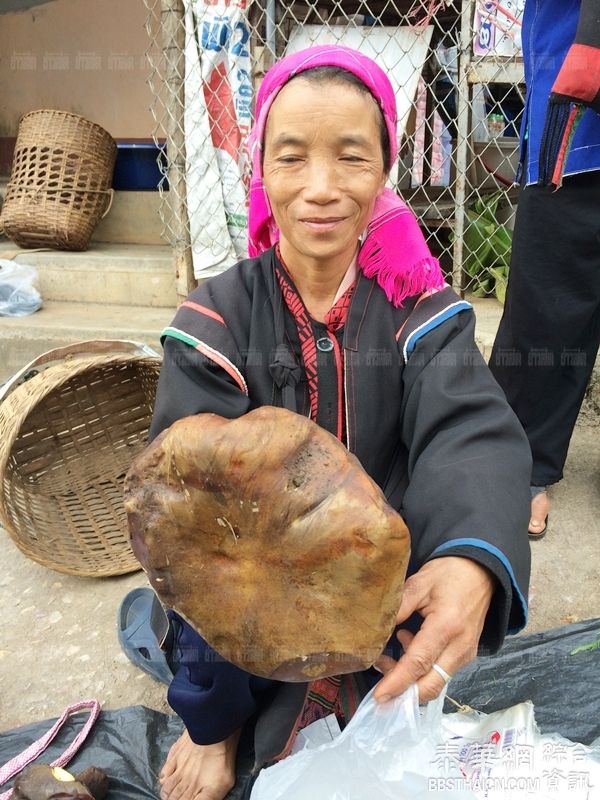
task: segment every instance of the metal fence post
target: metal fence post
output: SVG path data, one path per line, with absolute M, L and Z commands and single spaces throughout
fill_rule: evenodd
M 267 0 L 266 5 L 266 31 L 265 42 L 271 58 L 271 64 L 276 60 L 276 46 L 277 28 L 276 13 L 277 7 L 276 0 Z
M 455 214 L 452 280 L 453 288 L 462 295 L 464 294 L 463 265 L 463 237 L 465 229 L 467 187 L 468 155 L 470 115 L 470 84 L 468 78 L 472 48 L 472 23 L 474 12 L 474 0 L 461 0 L 460 47 L 458 73 L 456 173 L 455 198 Z
M 182 301 L 196 285 L 193 267 L 187 205 L 185 169 L 186 165 L 186 155 L 184 121 L 185 39 L 185 25 L 183 0 L 161 0 L 161 17 L 162 47 L 165 63 L 165 82 L 168 90 L 167 97 L 168 108 L 165 123 L 167 143 L 169 195 L 172 217 L 173 247 L 177 295 Z

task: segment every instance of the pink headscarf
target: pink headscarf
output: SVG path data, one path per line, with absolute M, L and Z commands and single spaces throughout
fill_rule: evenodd
M 291 79 L 304 71 L 323 66 L 339 67 L 353 74 L 363 82 L 379 104 L 387 127 L 390 145 L 390 169 L 395 162 L 398 154 L 397 137 L 397 112 L 394 91 L 388 78 L 375 62 L 358 51 L 339 45 L 324 45 L 309 48 L 281 59 L 267 72 L 259 89 L 256 106 L 256 118 L 249 140 L 253 171 L 250 187 L 249 210 L 249 253 L 251 257 L 259 255 L 278 241 L 279 231 L 274 220 L 262 178 L 262 147 L 268 113 L 280 89 Z M 404 202 L 391 190 L 386 188 L 378 198 L 358 255 L 358 265 L 367 278 L 375 278 L 391 302 L 399 307 L 406 297 L 441 288 L 445 282 L 438 262 L 431 254 L 415 218 Z

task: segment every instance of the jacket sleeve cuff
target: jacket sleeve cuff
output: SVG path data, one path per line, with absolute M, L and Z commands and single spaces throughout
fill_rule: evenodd
M 479 644 L 479 655 L 489 655 L 497 652 L 503 643 L 505 636 L 517 633 L 525 627 L 527 621 L 528 609 L 527 603 L 517 583 L 510 563 L 504 554 L 496 547 L 483 540 L 475 539 L 457 539 L 442 544 L 433 551 L 428 560 L 446 556 L 457 556 L 469 558 L 487 568 L 497 578 L 497 585 L 485 621 Z

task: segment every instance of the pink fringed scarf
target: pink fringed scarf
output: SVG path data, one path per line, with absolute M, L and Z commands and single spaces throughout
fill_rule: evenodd
M 275 223 L 262 179 L 262 146 L 268 113 L 275 98 L 282 87 L 292 78 L 304 71 L 321 66 L 340 67 L 355 75 L 365 84 L 380 105 L 387 128 L 390 142 L 390 167 L 395 163 L 397 156 L 397 111 L 393 89 L 386 75 L 374 61 L 355 50 L 339 45 L 325 45 L 312 47 L 281 59 L 267 73 L 259 90 L 256 107 L 256 120 L 250 136 L 250 149 L 253 167 L 249 203 L 249 253 L 251 257 L 259 255 L 278 241 L 279 231 Z M 358 255 L 358 265 L 366 277 L 376 279 L 390 302 L 399 307 L 408 296 L 441 288 L 445 282 L 438 262 L 431 254 L 415 218 L 404 202 L 391 189 L 385 189 L 377 200 Z

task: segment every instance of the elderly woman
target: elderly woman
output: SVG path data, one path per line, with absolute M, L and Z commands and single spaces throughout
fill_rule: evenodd
M 155 436 L 178 418 L 208 411 L 233 419 L 261 405 L 281 406 L 308 416 L 340 439 L 355 455 L 409 525 L 413 554 L 398 619 L 397 639 L 366 678 L 380 681 L 375 694 L 382 703 L 416 682 L 423 702 L 438 695 L 451 675 L 481 651 L 497 650 L 507 633 L 524 627 L 529 571 L 528 520 L 530 457 L 525 436 L 475 347 L 473 310 L 447 287 L 410 211 L 384 184 L 397 155 L 395 98 L 387 77 L 372 60 L 342 46 L 315 47 L 279 61 L 266 76 L 259 92 L 252 143 L 253 171 L 250 198 L 250 258 L 203 284 L 183 303 L 163 339 L 165 353 L 151 434 Z M 161 775 L 163 799 L 223 798 L 234 783 L 235 754 L 241 729 L 256 716 L 256 768 L 287 753 L 295 731 L 323 711 L 341 710 L 337 680 L 320 681 L 313 685 L 283 684 L 250 675 L 219 658 L 184 621 L 173 614 L 180 665 L 169 690 L 169 702 L 185 723 L 186 732 L 172 748 Z

